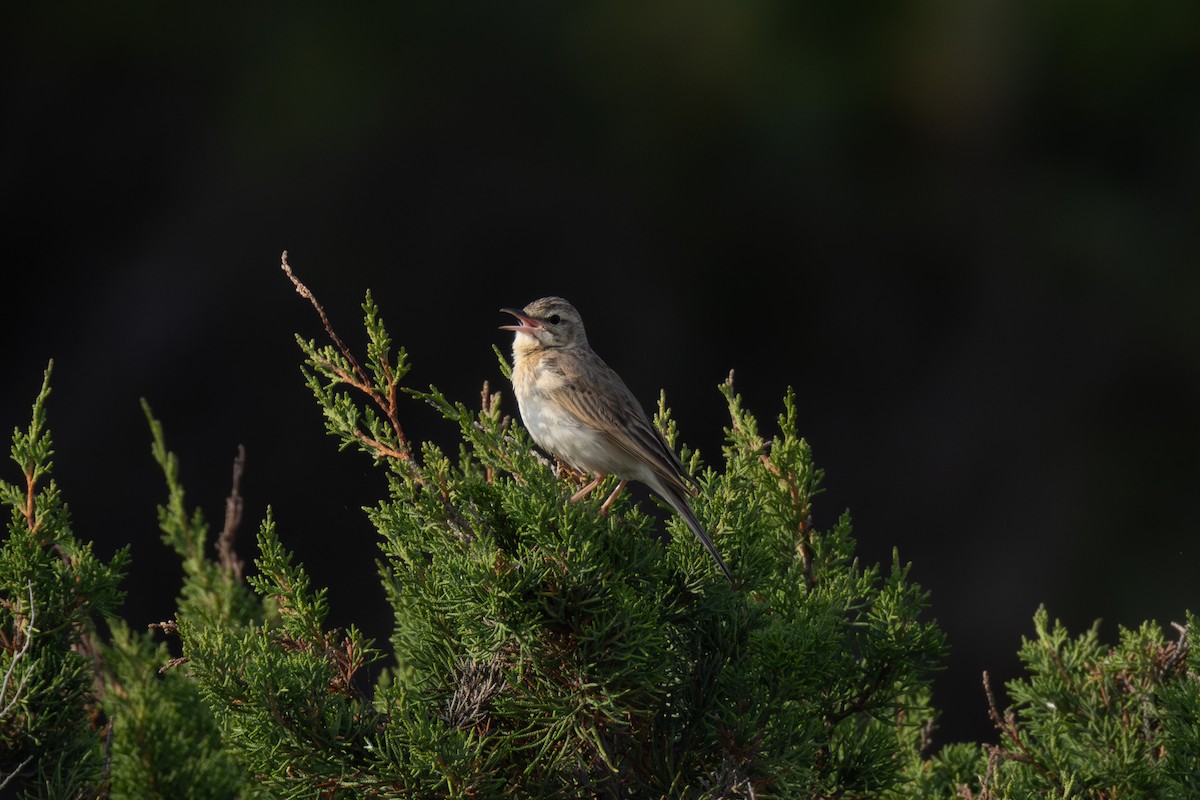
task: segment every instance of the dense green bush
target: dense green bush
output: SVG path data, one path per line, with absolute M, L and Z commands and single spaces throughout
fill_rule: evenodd
M 811 511 L 822 477 L 796 427 L 795 399 L 789 392 L 772 434 L 763 433 L 728 381 L 721 387 L 731 415 L 720 463 L 678 446 L 702 488 L 695 508 L 735 573 L 731 587 L 678 518 L 644 513 L 626 494 L 603 516 L 597 500 L 568 503 L 580 477 L 544 459 L 486 386 L 477 411 L 430 390 L 403 387 L 408 358 L 394 351 L 369 294 L 364 307 L 369 346 L 362 366 L 329 329 L 333 345 L 302 341 L 308 383 L 341 446 L 361 449 L 389 476 L 389 492 L 367 512 L 380 533 L 379 570 L 395 622 L 388 652 L 351 630 L 328 629 L 326 597 L 288 553 L 269 513 L 259 528 L 256 566 L 248 580 L 232 546 L 233 512 L 210 554 L 208 529 L 199 512 L 189 512 L 160 424 L 149 414 L 155 457 L 165 472 L 169 498 L 159 513 L 165 541 L 182 557 L 185 577 L 175 618 L 158 632 L 135 633 L 113 615 L 129 560 L 123 549 L 106 564 L 75 539 L 53 480 L 45 415 L 49 370 L 27 431 L 16 431 L 12 452 L 25 484 L 1 486 L 11 517 L 0 561 L 0 781 L 33 797 L 779 797 L 979 798 L 1200 796 L 1200 682 L 1183 625 L 1175 642 L 1151 625 L 1123 633 L 1117 647 L 1101 646 L 1094 631 L 1073 639 L 1041 611 L 1021 652 L 1028 676 L 1009 684 L 1010 710 L 992 703 L 998 745 L 954 745 L 927 753 L 934 714 L 928 687 L 947 645 L 926 612 L 927 598 L 896 557 L 886 568 L 857 562 L 848 514 L 827 531 L 813 528 Z M 456 454 L 406 438 L 401 423 L 405 402 L 428 402 L 461 432 Z M 673 444 L 678 433 L 662 400 L 655 421 Z M 172 661 L 161 636 L 178 635 L 184 657 Z M 387 663 L 376 685 L 366 685 L 362 666 Z

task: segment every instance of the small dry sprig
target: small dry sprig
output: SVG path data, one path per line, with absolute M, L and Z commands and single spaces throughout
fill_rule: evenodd
M 491 729 L 489 714 L 491 702 L 506 686 L 503 668 L 498 657 L 493 657 L 491 661 L 483 663 L 464 658 L 457 662 L 453 676 L 454 690 L 446 703 L 444 719 L 451 727 L 460 730 L 474 729 L 485 736 Z
M 151 630 L 157 629 L 167 636 L 178 636 L 178 624 L 173 619 L 156 623 L 148 623 L 147 628 Z M 158 669 L 158 674 L 164 674 L 169 670 L 189 661 L 186 656 L 172 658 Z
M 174 619 L 160 622 L 147 624 L 148 629 L 158 629 L 168 636 L 173 636 L 178 635 L 178 626 Z
M 1186 667 L 1189 650 L 1189 627 L 1172 621 L 1171 626 L 1179 632 L 1179 641 L 1165 644 L 1155 656 L 1155 667 L 1159 677 L 1172 677 L 1182 672 Z
M 226 500 L 226 510 L 224 526 L 216 542 L 216 548 L 219 558 L 219 562 L 226 573 L 235 579 L 241 579 L 244 569 L 244 563 L 233 548 L 234 541 L 242 520 L 243 510 L 243 500 L 240 494 L 240 482 L 244 471 L 246 456 L 244 446 L 238 445 L 238 455 L 234 458 L 231 491 Z
M 500 403 L 501 397 L 500 393 L 491 391 L 489 382 L 485 380 L 482 385 L 481 396 L 481 417 L 502 421 L 500 413 Z M 491 485 L 494 481 L 494 468 L 487 464 L 485 474 L 486 482 Z
M 1000 746 L 986 746 L 999 757 L 1032 765 L 1044 778 L 1051 779 L 1051 772 L 1040 763 L 1022 739 L 1017 725 L 1015 713 L 1011 710 L 1001 713 L 997 704 L 991 685 L 989 673 L 985 670 L 983 674 L 983 685 L 988 704 L 988 715 L 998 731 L 1015 746 L 1017 752 L 1003 750 Z
M 309 301 L 318 314 L 326 333 L 338 351 L 350 366 L 350 372 L 327 360 L 322 359 L 321 364 L 341 382 L 365 394 L 386 416 L 396 438 L 397 447 L 393 447 L 370 436 L 357 428 L 352 434 L 381 458 L 397 459 L 405 464 L 413 481 L 419 484 L 425 482 L 412 452 L 411 447 L 399 421 L 397 399 L 399 385 L 391 367 L 386 362 L 382 363 L 385 392 L 378 391 L 373 385 L 369 377 L 349 348 L 334 330 L 324 309 L 310 289 L 295 276 L 288 262 L 287 251 L 283 251 L 281 258 L 281 267 L 300 295 Z
M 980 776 L 980 791 L 977 796 L 967 784 L 958 784 L 956 791 L 956 799 L 961 800 L 996 800 L 996 796 L 991 788 L 1000 756 L 1000 748 L 992 745 L 983 745 L 987 755 L 986 771 L 984 775 Z

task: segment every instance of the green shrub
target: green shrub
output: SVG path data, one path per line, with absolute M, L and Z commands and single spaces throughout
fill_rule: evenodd
M 392 345 L 369 293 L 363 307 L 369 346 L 361 364 L 327 325 L 333 345 L 301 340 L 307 382 L 340 446 L 364 452 L 388 477 L 388 494 L 366 511 L 380 535 L 379 573 L 395 623 L 388 652 L 351 629 L 329 629 L 326 598 L 281 543 L 304 532 L 279 532 L 269 512 L 259 529 L 254 573 L 247 579 L 232 543 L 238 520 L 237 466 L 225 527 L 212 547 L 200 512 L 189 512 L 161 426 L 148 411 L 155 457 L 165 473 L 168 501 L 159 509 L 164 541 L 181 557 L 185 572 L 176 617 L 162 629 L 178 638 L 182 656 L 113 617 L 129 558 L 123 549 L 105 564 L 75 538 L 53 480 L 45 415 L 49 369 L 28 430 L 15 433 L 13 455 L 25 483 L 0 487 L 11 516 L 0 559 L 0 781 L 30 797 L 413 797 L 854 798 L 1199 797 L 1200 683 L 1187 641 L 1192 616 L 1172 643 L 1153 625 L 1122 633 L 1118 647 L 1102 647 L 1094 630 L 1074 640 L 1041 610 L 1021 651 L 1028 675 L 1008 685 L 1013 707 L 1002 711 L 988 690 L 999 744 L 953 744 L 928 753 L 936 712 L 929 704 L 929 683 L 947 649 L 942 633 L 926 614 L 928 599 L 896 555 L 888 566 L 859 564 L 848 514 L 825 531 L 814 528 L 811 512 L 823 478 L 796 426 L 796 397 L 790 391 L 769 435 L 743 406 L 730 379 L 720 387 L 731 415 L 720 460 L 713 462 L 677 442 L 678 432 L 661 398 L 655 421 L 700 483 L 695 509 L 735 573 L 732 587 L 676 516 L 643 511 L 626 493 L 602 516 L 598 499 L 569 503 L 580 477 L 543 457 L 485 384 L 479 409 L 406 385 L 407 355 Z M 455 453 L 409 440 L 401 424 L 407 403 L 429 403 L 460 433 Z M 369 686 L 362 667 L 381 662 L 387 666 Z

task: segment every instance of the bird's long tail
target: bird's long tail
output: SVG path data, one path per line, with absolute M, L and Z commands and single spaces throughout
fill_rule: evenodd
M 655 486 L 655 490 L 682 518 L 716 562 L 730 583 L 734 582 L 731 574 L 704 528 L 699 521 L 686 498 L 679 490 L 669 486 Z

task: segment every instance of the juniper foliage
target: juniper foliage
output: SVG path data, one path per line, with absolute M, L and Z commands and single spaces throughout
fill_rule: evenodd
M 179 668 L 162 668 L 172 662 L 166 643 L 155 642 L 149 631 L 136 632 L 119 620 L 111 626 L 111 637 L 103 651 L 104 660 L 102 705 L 113 725 L 110 797 L 137 800 L 176 798 L 183 800 L 216 800 L 252 796 L 253 786 L 231 750 L 222 743 L 221 734 L 202 696 L 199 684 Z
M 813 527 L 811 507 L 822 477 L 797 429 L 796 397 L 788 392 L 775 436 L 765 437 L 728 380 L 721 388 L 731 412 L 722 470 L 711 467 L 685 446 L 680 455 L 701 484 L 696 511 L 735 567 L 738 586 L 725 583 L 680 520 L 668 516 L 666 543 L 655 533 L 659 521 L 624 496 L 602 517 L 597 502 L 568 503 L 580 477 L 540 456 L 524 430 L 503 414 L 499 396 L 484 388 L 480 409 L 451 401 L 436 389 L 401 388 L 409 363 L 403 350 L 391 357 L 390 341 L 369 294 L 364 308 L 369 344 L 365 369 L 343 347 L 300 340 L 307 359 L 307 380 L 341 446 L 362 449 L 389 471 L 390 496 L 369 512 L 382 537 L 382 572 L 394 612 L 396 670 L 374 699 L 391 723 L 381 731 L 375 775 L 394 774 L 396 787 L 418 786 L 450 796 L 739 796 L 780 797 L 851 792 L 879 796 L 900 782 L 906 754 L 932 719 L 927 688 L 945 644 L 936 624 L 921 617 L 928 600 L 897 560 L 887 569 L 857 563 L 848 515 L 823 532 Z M 454 456 L 427 442 L 416 449 L 398 423 L 397 404 L 406 396 L 428 403 L 459 428 L 463 444 Z M 662 401 L 656 420 L 671 443 L 678 434 Z
M 46 403 L 50 393 L 51 364 L 45 371 L 28 429 L 13 431 L 11 457 L 23 478 L 19 485 L 0 481 L 0 501 L 10 512 L 0 556 L 0 787 L 19 791 L 31 798 L 91 797 L 106 790 L 106 730 L 94 723 L 100 712 L 92 689 L 96 678 L 97 622 L 113 615 L 124 597 L 118 586 L 130 561 L 125 547 L 106 562 L 95 555 L 90 542 L 82 542 L 72 531 L 68 510 L 52 474 L 53 443 L 46 422 Z
M 1028 675 L 1007 684 L 1013 706 L 1002 714 L 991 699 L 991 715 L 1001 735 L 999 745 L 992 747 L 983 789 L 995 797 L 1200 798 L 1200 656 L 1188 646 L 1188 632 L 1194 629 L 1195 617 L 1188 613 L 1186 625 L 1176 625 L 1180 639 L 1169 642 L 1160 627 L 1147 622 L 1135 630 L 1121 629 L 1117 646 L 1102 645 L 1096 627 L 1073 639 L 1061 622 L 1052 623 L 1043 607 L 1034 616 L 1035 636 L 1023 640 L 1019 653 Z
M 1074 640 L 1041 610 L 1021 653 L 1028 675 L 1007 685 L 1012 706 L 1002 712 L 989 686 L 980 703 L 996 724 L 999 744 L 952 744 L 929 753 L 935 718 L 928 687 L 947 645 L 927 613 L 928 599 L 895 553 L 889 565 L 859 564 L 848 513 L 821 529 L 812 514 L 823 477 L 798 429 L 800 398 L 790 390 L 769 433 L 744 406 L 730 379 L 720 386 L 730 414 L 720 458 L 711 462 L 683 444 L 663 397 L 654 420 L 701 485 L 694 507 L 735 573 L 731 587 L 682 522 L 665 508 L 645 509 L 627 492 L 602 516 L 598 498 L 568 502 L 583 478 L 542 455 L 485 383 L 477 408 L 407 384 L 408 356 L 393 346 L 369 293 L 363 306 L 368 344 L 362 364 L 333 331 L 315 298 L 296 282 L 321 314 L 331 345 L 300 339 L 306 380 L 338 445 L 365 453 L 387 475 L 387 494 L 366 511 L 380 534 L 379 572 L 394 622 L 388 653 L 354 629 L 329 629 L 327 598 L 288 551 L 269 511 L 259 529 L 254 569 L 247 579 L 232 544 L 238 526 L 237 465 L 225 526 L 213 542 L 200 511 L 189 511 L 162 427 L 145 408 L 168 496 L 158 515 L 164 541 L 182 559 L 183 583 L 168 645 L 113 618 L 128 554 L 121 550 L 105 565 L 71 535 L 65 507 L 52 481 L 43 384 L 29 429 L 13 437 L 24 486 L 0 486 L 12 514 L 0 561 L 0 779 L 31 797 L 337 798 L 408 797 L 867 798 L 1200 797 L 1200 678 L 1187 639 L 1192 617 L 1171 642 L 1154 625 L 1122 632 L 1119 646 L 1104 648 L 1094 630 Z M 401 422 L 415 403 L 428 403 L 457 431 L 462 444 L 453 452 L 407 438 Z M 109 618 L 107 642 L 97 644 L 96 620 Z

